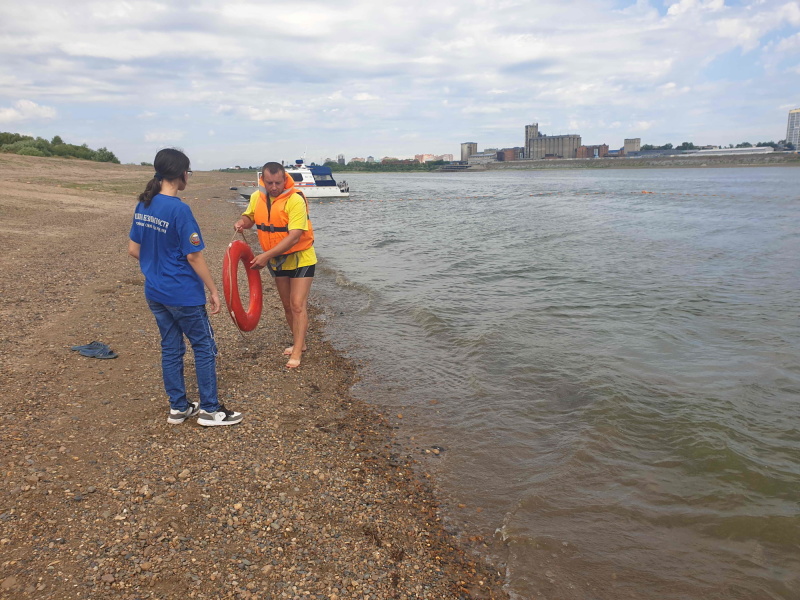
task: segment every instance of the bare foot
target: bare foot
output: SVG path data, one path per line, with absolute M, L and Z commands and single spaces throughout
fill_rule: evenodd
M 301 362 L 300 359 L 296 359 L 292 358 L 286 363 L 286 368 L 289 369 L 299 368 Z
M 289 346 L 291 347 L 287 347 L 283 352 L 283 356 L 291 356 L 294 346 Z M 304 352 L 308 349 L 306 348 L 308 347 L 304 346 L 302 351 Z

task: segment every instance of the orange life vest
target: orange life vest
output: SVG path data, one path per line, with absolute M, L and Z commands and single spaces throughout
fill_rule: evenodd
M 294 194 L 300 195 L 305 202 L 308 216 L 308 202 L 304 195 L 294 187 L 294 181 L 287 172 L 284 190 L 277 198 L 270 199 L 267 193 L 261 178 L 259 176 L 258 197 L 255 209 L 254 218 L 260 244 L 263 250 L 267 251 L 274 247 L 288 235 L 288 215 L 285 209 L 287 200 Z M 303 232 L 297 243 L 283 253 L 285 255 L 310 248 L 314 241 L 313 227 L 309 218 L 308 223 L 308 230 Z

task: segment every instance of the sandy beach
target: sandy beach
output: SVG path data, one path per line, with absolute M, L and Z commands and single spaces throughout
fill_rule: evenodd
M 0 599 L 118 598 L 233 598 L 418 599 L 506 598 L 499 567 L 482 559 L 483 540 L 466 535 L 458 539 L 442 525 L 432 480 L 395 442 L 388 418 L 348 395 L 356 370 L 326 343 L 320 323 L 312 322 L 302 367 L 287 372 L 282 352 L 291 340 L 277 295 L 265 277 L 264 315 L 256 331 L 240 334 L 224 311 L 212 318 L 220 353 L 218 368 L 221 401 L 246 415 L 240 426 L 204 429 L 192 421 L 176 426 L 166 424 L 168 405 L 161 381 L 158 331 L 143 296 L 143 278 L 135 261 L 127 255 L 127 238 L 136 197 L 152 174 L 152 168 L 0 154 L 0 320 L 2 459 L 0 465 Z M 230 201 L 231 173 L 195 172 L 185 195 L 204 233 L 207 259 L 221 291 L 221 264 L 239 210 Z M 106 343 L 120 356 L 113 360 L 87 359 L 69 348 L 95 340 Z M 190 351 L 186 369 L 190 394 L 196 394 Z

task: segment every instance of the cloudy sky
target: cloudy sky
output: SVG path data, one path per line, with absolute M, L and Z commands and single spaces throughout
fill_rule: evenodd
M 309 162 L 337 156 L 409 157 L 416 153 L 460 153 L 460 142 L 475 141 L 480 148 L 522 146 L 525 125 L 536 121 L 547 135 L 579 133 L 585 143 L 620 147 L 626 137 L 642 137 L 642 143 L 726 144 L 784 139 L 788 110 L 800 106 L 800 0 L 344 0 L 319 2 L 315 0 L 255 2 L 205 0 L 175 1 L 8 0 L 0 3 L 0 130 L 108 147 L 124 162 L 150 161 L 159 147 L 182 146 L 198 169 L 260 164 L 268 160 L 292 160 L 305 154 Z

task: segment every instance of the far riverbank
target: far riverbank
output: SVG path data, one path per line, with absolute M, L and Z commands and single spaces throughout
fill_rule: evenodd
M 690 155 L 682 155 L 662 157 L 638 158 L 559 159 L 545 160 L 527 160 L 490 163 L 478 168 L 470 167 L 469 171 L 482 170 L 521 169 L 527 170 L 538 169 L 618 169 L 641 168 L 703 168 L 765 166 L 800 166 L 800 153 L 776 153 L 770 154 L 759 154 L 730 156 L 710 155 L 706 156 Z

